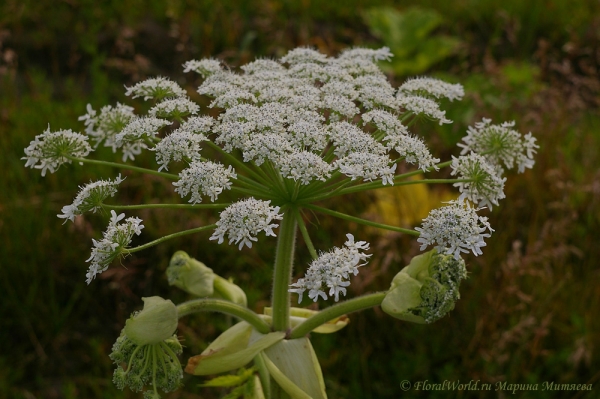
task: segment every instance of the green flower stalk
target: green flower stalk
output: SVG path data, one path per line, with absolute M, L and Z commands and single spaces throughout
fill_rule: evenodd
M 159 398 L 157 387 L 167 393 L 176 390 L 180 385 L 183 377 L 182 368 L 177 357 L 182 353 L 182 347 L 177 337 L 174 333 L 178 323 L 177 310 L 173 302 L 156 297 L 142 298 L 144 302 L 144 307 L 142 311 L 132 314 L 114 345 L 109 356 L 117 366 L 113 376 L 113 381 L 118 388 L 122 389 L 127 386 L 134 391 L 141 391 L 145 385 L 153 388 L 144 392 L 144 398 Z
M 177 251 L 172 257 L 166 272 L 169 283 L 195 296 L 202 297 L 222 298 L 243 306 L 247 306 L 247 301 L 245 293 L 240 287 L 230 281 L 219 276 L 203 263 L 191 257 L 183 251 Z
M 438 254 L 435 249 L 424 254 L 418 255 L 411 260 L 410 264 L 401 270 L 394 278 L 390 288 L 381 305 L 382 310 L 394 317 L 403 320 L 422 324 L 431 323 L 441 318 L 454 309 L 455 303 L 460 297 L 459 288 L 461 281 L 468 276 L 463 259 L 457 259 L 451 255 Z

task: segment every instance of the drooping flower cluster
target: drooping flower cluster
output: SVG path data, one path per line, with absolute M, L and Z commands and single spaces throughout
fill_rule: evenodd
M 67 219 L 73 221 L 75 217 L 89 211 L 95 212 L 101 208 L 103 201 L 107 198 L 115 195 L 117 191 L 117 186 L 124 180 L 119 173 L 119 176 L 112 181 L 110 180 L 101 180 L 93 182 L 81 187 L 79 192 L 71 205 L 67 205 L 62 208 L 62 214 L 56 215 L 60 218 Z
M 420 248 L 422 251 L 430 245 L 435 245 L 435 247 L 440 253 L 453 255 L 458 261 L 461 253 L 467 253 L 470 251 L 476 256 L 482 254 L 481 247 L 487 246 L 483 239 L 490 237 L 493 231 L 486 217 L 478 216 L 477 212 L 481 208 L 472 208 L 468 202 L 458 201 L 450 201 L 448 205 L 431 211 L 428 217 L 423 220 L 422 227 L 417 227 L 414 229 L 420 232 L 420 237 L 416 240 L 422 244 Z
M 323 253 L 315 260 L 310 265 L 306 273 L 304 278 L 299 278 L 297 282 L 290 285 L 289 292 L 297 293 L 299 297 L 298 302 L 301 302 L 304 291 L 309 290 L 308 297 L 316 302 L 321 297 L 325 300 L 330 296 L 334 297 L 335 301 L 338 302 L 340 293 L 345 296 L 346 292 L 346 287 L 350 285 L 348 280 L 350 275 L 357 276 L 359 267 L 366 265 L 368 258 L 372 255 L 367 255 L 361 252 L 369 249 L 369 244 L 364 241 L 355 242 L 352 234 L 347 234 L 348 241 L 345 242 L 345 248 L 335 248 L 329 252 Z M 327 295 L 326 289 L 330 290 Z
M 514 122 L 506 122 L 500 125 L 492 125 L 490 119 L 485 118 L 480 122 L 475 124 L 475 127 L 469 127 L 467 135 L 463 138 L 464 144 L 459 142 L 458 146 L 463 148 L 460 155 L 474 152 L 483 156 L 501 173 L 504 169 L 512 169 L 516 163 L 519 173 L 524 172 L 525 168 L 532 168 L 535 162 L 533 157 L 539 147 L 536 143 L 536 139 L 529 133 L 524 136 L 512 129 Z
M 262 231 L 268 236 L 277 236 L 272 230 L 279 225 L 270 222 L 277 220 L 281 220 L 284 216 L 278 213 L 281 207 L 276 206 L 270 206 L 270 201 L 264 201 L 251 198 L 236 202 L 225 209 L 220 215 L 220 219 L 217 223 L 217 227 L 209 240 L 218 240 L 219 245 L 224 241 L 224 237 L 227 233 L 230 245 L 233 242 L 239 245 L 240 251 L 244 245 L 252 248 L 252 242 L 257 242 L 256 235 Z
M 136 217 L 129 217 L 122 223 L 118 223 L 125 218 L 125 214 L 117 215 L 115 211 L 111 209 L 111 219 L 102 239 L 98 240 L 93 239 L 93 246 L 91 256 L 87 261 L 90 265 L 86 277 L 86 281 L 89 285 L 95 277 L 107 269 L 114 259 L 120 256 L 129 245 L 134 234 L 140 235 L 143 228 L 142 220 Z

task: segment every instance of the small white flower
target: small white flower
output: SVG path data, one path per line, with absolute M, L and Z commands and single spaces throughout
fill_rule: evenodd
M 265 71 L 272 72 L 276 72 L 283 73 L 287 69 L 278 62 L 274 60 L 268 59 L 258 59 L 240 67 L 244 72 L 249 75 L 258 74 L 264 73 Z
M 398 106 L 417 115 L 422 115 L 428 118 L 439 122 L 439 125 L 452 123 L 453 122 L 445 117 L 445 111 L 441 111 L 437 102 L 428 98 L 421 96 L 405 96 L 402 92 L 398 92 L 397 98 Z
M 182 198 L 191 193 L 190 203 L 198 203 L 202 202 L 201 195 L 210 196 L 212 203 L 224 189 L 231 189 L 232 182 L 229 180 L 237 178 L 237 176 L 231 165 L 227 168 L 221 164 L 212 162 L 194 161 L 189 167 L 180 172 L 178 181 L 172 184 L 176 187 L 175 191 L 180 194 Z
M 210 103 L 209 107 L 212 108 L 216 107 L 221 108 L 230 108 L 242 103 L 249 102 L 256 103 L 257 101 L 256 97 L 248 91 L 241 89 L 233 88 L 235 89 L 228 90 L 227 92 L 216 97 L 215 100 Z
M 257 241 L 256 235 L 262 231 L 268 236 L 277 236 L 272 230 L 279 225 L 270 222 L 277 220 L 281 220 L 284 216 L 278 213 L 281 207 L 276 206 L 270 206 L 270 201 L 264 201 L 251 198 L 234 203 L 221 212 L 220 219 L 217 223 L 217 227 L 209 240 L 217 240 L 220 245 L 223 241 L 226 233 L 230 244 L 234 242 L 239 245 L 239 251 L 245 245 L 251 248 L 253 242 Z
M 351 118 L 355 115 L 360 111 L 353 101 L 349 100 L 347 97 L 339 95 L 325 95 L 322 101 L 323 107 L 348 118 Z
M 362 114 L 362 120 L 367 123 L 372 122 L 377 128 L 377 129 L 387 133 L 389 135 L 407 135 L 408 131 L 407 127 L 402 124 L 397 115 L 391 113 L 382 109 L 375 109 Z
M 299 150 L 308 149 L 315 151 L 320 151 L 324 150 L 328 143 L 327 131 L 322 122 L 317 119 L 308 118 L 295 121 L 288 126 L 285 137 L 292 147 Z M 315 112 L 315 113 L 319 118 L 321 115 Z M 313 111 L 305 111 L 309 113 Z
M 89 285 L 93 279 L 108 268 L 114 259 L 120 256 L 129 245 L 134 234 L 139 235 L 144 227 L 141 219 L 134 217 L 127 218 L 123 223 L 118 224 L 125 216 L 125 214 L 117 215 L 115 211 L 111 209 L 111 219 L 107 228 L 101 240 L 92 240 L 94 245 L 91 255 L 87 262 L 91 262 L 86 277 L 86 281 Z
M 279 135 L 267 133 L 268 134 L 257 134 L 243 141 L 239 147 L 242 151 L 243 158 L 244 162 L 248 162 L 252 161 L 258 166 L 262 165 L 266 159 L 276 163 L 281 156 L 292 153 L 293 149 L 287 140 Z
M 352 152 L 368 152 L 380 155 L 386 153 L 386 148 L 375 140 L 367 133 L 363 131 L 355 125 L 347 122 L 335 122 L 329 125 L 331 138 L 336 148 L 334 153 L 339 158 L 345 157 Z
M 506 122 L 500 125 L 491 125 L 491 119 L 484 118 L 482 122 L 476 123 L 474 127 L 469 127 L 467 134 L 463 139 L 464 144 L 460 143 L 457 145 L 463 148 L 460 155 L 472 152 L 482 154 L 486 159 L 489 162 L 501 172 L 503 169 L 502 163 L 507 169 L 512 169 L 515 163 L 517 165 L 519 174 L 524 172 L 525 168 L 532 168 L 535 162 L 533 157 L 539 147 L 535 142 L 537 140 L 529 133 L 524 136 L 512 129 L 514 122 Z
M 355 48 L 343 50 L 337 59 L 358 59 L 367 60 L 372 62 L 377 61 L 389 61 L 393 55 L 388 47 L 383 47 L 379 49 Z
M 161 165 L 159 171 L 163 169 L 168 170 L 168 164 L 173 161 L 180 161 L 185 158 L 195 160 L 200 159 L 201 143 L 208 140 L 202 133 L 191 133 L 188 131 L 181 128 L 176 130 L 158 143 L 152 150 L 156 152 L 156 162 Z
M 440 162 L 440 159 L 433 157 L 423 140 L 417 137 L 401 134 L 386 135 L 383 140 L 387 141 L 387 146 L 389 149 L 393 149 L 402 157 L 404 157 L 405 162 L 412 164 L 417 163 L 419 168 L 420 168 L 424 171 L 432 167 L 438 170 L 436 164 Z
M 490 237 L 493 231 L 486 217 L 477 216 L 477 211 L 482 208 L 472 208 L 468 202 L 458 201 L 450 201 L 448 206 L 432 210 L 427 218 L 423 219 L 422 227 L 418 227 L 414 229 L 420 232 L 420 237 L 416 240 L 422 244 L 420 248 L 422 251 L 430 245 L 434 245 L 438 252 L 453 255 L 458 261 L 461 253 L 467 253 L 471 250 L 475 256 L 482 254 L 481 247 L 487 246 L 483 239 Z
M 126 87 L 126 95 L 135 98 L 144 96 L 144 100 L 155 99 L 159 100 L 168 97 L 181 97 L 187 94 L 185 90 L 183 89 L 176 83 L 167 78 L 159 77 L 156 78 L 152 78 L 138 83 L 131 87 Z
M 123 161 L 126 161 L 129 157 L 132 161 L 135 156 L 140 154 L 142 149 L 148 148 L 145 140 L 153 138 L 157 136 L 159 130 L 166 126 L 172 124 L 169 121 L 152 117 L 139 117 L 134 119 L 119 133 L 115 137 L 113 149 L 118 148 L 122 148 L 123 154 Z
M 222 71 L 221 62 L 215 59 L 203 59 L 201 60 L 194 60 L 188 61 L 183 64 L 184 69 L 184 73 L 192 71 L 202 75 L 203 78 L 216 74 Z
M 450 101 L 463 99 L 464 93 L 464 89 L 462 85 L 458 84 L 451 84 L 435 78 L 420 77 L 416 78 L 410 79 L 401 85 L 398 91 L 408 95 L 418 95 L 431 96 L 437 99 L 444 97 L 449 99 Z
M 499 200 L 505 198 L 503 190 L 506 179 L 499 176 L 493 166 L 487 162 L 483 156 L 473 153 L 466 156 L 454 157 L 451 165 L 452 171 L 451 175 L 458 175 L 458 179 L 468 179 L 473 181 L 467 182 L 458 182 L 453 185 L 458 188 L 461 193 L 459 200 L 467 199 L 478 204 L 479 207 L 487 207 L 491 210 L 493 205 L 498 205 Z
M 115 139 L 116 135 L 135 117 L 134 108 L 119 103 L 115 106 L 103 106 L 98 116 L 89 103 L 87 106 L 88 113 L 79 117 L 79 120 L 84 122 L 86 126 L 86 133 L 94 139 L 96 148 L 102 141 L 106 147 L 112 147 L 116 152 Z
M 358 178 L 362 178 L 366 181 L 372 181 L 381 178 L 383 185 L 394 185 L 394 176 L 397 164 L 389 165 L 392 161 L 385 155 L 381 155 L 362 152 L 354 152 L 336 161 L 334 165 L 342 173 L 354 180 Z
M 175 118 L 179 119 L 186 116 L 197 114 L 200 109 L 198 105 L 187 98 L 183 97 L 177 98 L 167 98 L 161 101 L 149 110 L 148 114 L 154 117 L 161 118 Z
M 332 166 L 324 161 L 322 158 L 315 154 L 307 151 L 297 151 L 290 154 L 285 154 L 278 159 L 276 164 L 280 171 L 282 176 L 286 178 L 290 178 L 300 182 L 305 185 L 310 184 L 311 181 L 316 180 L 325 181 L 331 176 Z
M 394 96 L 395 90 L 389 83 L 385 77 L 385 76 L 372 75 L 358 76 L 354 81 L 354 83 L 359 94 L 358 100 L 366 109 L 373 109 L 379 107 L 385 107 L 393 109 L 397 108 L 397 101 Z
M 335 64 L 343 69 L 349 74 L 354 77 L 362 76 L 366 75 L 379 76 L 384 76 L 380 69 L 374 62 L 369 59 L 361 58 L 345 58 L 341 59 L 335 59 Z
M 40 175 L 45 176 L 47 169 L 52 173 L 65 163 L 72 163 L 68 157 L 77 157 L 82 158 L 87 156 L 92 150 L 90 145 L 86 136 L 69 130 L 60 130 L 56 132 L 51 132 L 49 127 L 45 132 L 35 137 L 24 151 L 26 156 L 22 158 L 27 161 L 24 167 L 30 167 L 42 170 Z
M 328 75 L 324 67 L 318 64 L 312 63 L 299 63 L 291 66 L 288 71 L 291 77 L 296 78 L 305 79 L 313 81 L 318 81 L 323 82 L 328 80 Z
M 364 241 L 354 242 L 354 238 L 352 234 L 347 234 L 348 241 L 345 244 L 345 248 L 340 248 L 336 247 L 332 250 L 326 253 L 322 253 L 318 258 L 311 263 L 304 277 L 297 280 L 297 282 L 290 285 L 289 292 L 297 293 L 299 297 L 298 303 L 301 302 L 304 291 L 309 290 L 309 298 L 316 302 L 320 297 L 325 300 L 328 298 L 326 290 L 329 289 L 328 295 L 333 297 L 337 303 L 340 294 L 346 295 L 346 287 L 350 285 L 348 280 L 350 275 L 356 276 L 359 272 L 358 268 L 367 264 L 368 258 L 372 255 L 367 255 L 361 252 L 369 249 L 369 244 Z
M 321 92 L 327 95 L 336 96 L 341 96 L 347 98 L 347 100 L 353 101 L 357 99 L 360 93 L 355 89 L 355 85 L 351 82 L 338 80 L 331 80 L 325 84 L 321 88 Z
M 119 176 L 114 180 L 101 180 L 93 182 L 81 187 L 79 192 L 71 205 L 67 205 L 62 208 L 63 214 L 57 214 L 59 218 L 67 219 L 73 222 L 75 217 L 89 211 L 95 212 L 100 209 L 103 202 L 106 198 L 114 196 L 117 191 L 117 186 L 124 180 L 119 173 Z
M 288 52 L 285 56 L 279 60 L 283 63 L 287 63 L 291 65 L 294 65 L 302 63 L 318 63 L 323 64 L 327 63 L 327 56 L 315 50 L 308 48 L 303 47 L 301 48 L 297 48 Z
M 215 120 L 211 117 L 207 116 L 200 116 L 196 117 L 191 117 L 184 121 L 181 125 L 177 130 L 182 132 L 184 131 L 195 134 L 203 133 L 208 134 L 210 131 L 211 127 L 215 124 Z

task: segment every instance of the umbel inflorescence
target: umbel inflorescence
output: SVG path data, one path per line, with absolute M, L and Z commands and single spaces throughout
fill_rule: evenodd
M 349 234 L 343 248 L 315 248 L 305 220 L 306 212 L 319 213 L 365 225 L 414 235 L 423 250 L 433 245 L 434 250 L 419 262 L 419 270 L 427 270 L 431 277 L 403 274 L 393 282 L 385 309 L 408 320 L 431 322 L 448 312 L 458 298 L 458 283 L 466 276 L 462 254 L 470 252 L 478 256 L 494 230 L 480 211 L 498 204 L 504 196 L 505 173 L 516 166 L 519 173 L 533 166 L 537 146 L 531 133 L 524 136 L 513 129 L 514 123 L 493 124 L 487 118 L 467 130 L 458 155 L 443 163 L 431 153 L 423 139 L 409 130 L 415 122 L 426 120 L 441 124 L 451 123 L 440 106 L 441 102 L 459 100 L 465 95 L 462 86 L 424 77 L 411 79 L 394 89 L 376 63 L 393 57 L 388 49 L 353 48 L 331 58 L 310 48 L 297 48 L 279 59 L 258 59 L 233 71 L 215 58 L 184 63 L 184 72 L 196 72 L 202 79 L 196 93 L 211 98 L 207 111 L 190 99 L 187 91 L 173 81 L 162 77 L 145 80 L 127 88 L 125 95 L 151 102 L 147 114 L 137 113 L 133 107 L 119 103 L 103 107 L 98 111 L 88 104 L 87 113 L 80 118 L 86 128 L 84 134 L 67 130 L 47 131 L 36 137 L 25 150 L 26 166 L 52 172 L 67 163 L 86 163 L 92 150 L 102 145 L 120 153 L 122 163 L 93 160 L 94 163 L 156 175 L 172 181 L 174 192 L 189 204 L 160 204 L 161 207 L 187 207 L 205 212 L 220 212 L 218 223 L 175 233 L 139 247 L 130 248 L 132 237 L 141 233 L 142 219 L 119 214 L 105 201 L 115 195 L 123 177 L 83 185 L 73 203 L 64 207 L 59 217 L 71 221 L 88 210 L 111 209 L 112 217 L 102 238 L 94 241 L 87 278 L 88 284 L 116 259 L 180 235 L 213 231 L 208 240 L 237 245 L 240 251 L 258 241 L 260 235 L 277 236 L 278 244 L 274 267 L 272 330 L 283 331 L 290 328 L 290 293 L 296 293 L 300 303 L 305 290 L 312 301 L 331 297 L 338 301 L 353 277 L 373 254 L 366 254 L 370 245 Z M 420 183 L 426 184 L 443 183 L 455 185 L 459 192 L 456 200 L 432 211 L 419 227 L 411 229 L 381 224 L 327 208 L 327 200 L 368 190 Z M 303 277 L 292 283 L 289 276 L 302 273 L 304 266 L 292 273 L 296 230 L 301 233 L 313 259 Z M 157 167 L 153 170 L 128 165 L 144 150 L 154 152 Z M 427 174 L 449 167 L 452 179 L 410 179 L 416 174 Z M 410 302 L 395 303 L 405 297 L 404 286 L 415 292 Z M 159 208 L 159 204 L 136 204 L 130 209 Z M 399 163 L 408 164 L 410 172 L 400 173 Z M 441 277 L 453 275 L 452 285 Z M 444 273 L 437 271 L 440 265 L 444 265 Z

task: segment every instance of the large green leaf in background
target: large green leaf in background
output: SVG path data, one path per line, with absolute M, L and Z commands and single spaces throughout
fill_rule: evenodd
M 457 51 L 460 41 L 454 37 L 438 35 L 434 32 L 443 22 L 442 16 L 434 10 L 414 7 L 401 12 L 391 7 L 375 7 L 367 10 L 364 14 L 364 18 L 372 33 L 383 41 L 385 45 L 389 47 L 394 56 L 391 62 L 381 66 L 399 76 L 413 75 L 422 73 L 435 64 L 453 54 Z

